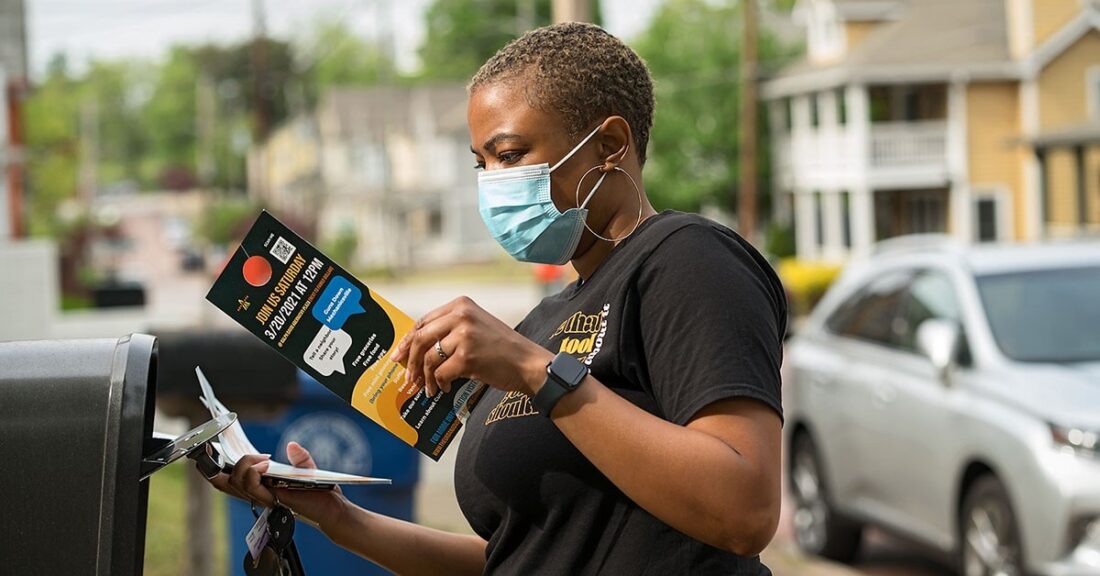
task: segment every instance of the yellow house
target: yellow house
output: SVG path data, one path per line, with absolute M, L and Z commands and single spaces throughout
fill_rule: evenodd
M 963 243 L 1005 240 L 1031 240 L 1100 231 L 1100 0 L 801 0 L 794 13 L 807 30 L 807 57 L 764 83 L 762 93 L 769 104 L 778 217 L 794 219 L 798 257 L 814 260 L 837 260 L 866 251 L 878 240 L 909 233 L 947 232 Z

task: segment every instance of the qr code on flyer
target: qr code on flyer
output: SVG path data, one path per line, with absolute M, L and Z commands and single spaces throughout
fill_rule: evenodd
M 296 250 L 295 246 L 280 236 L 270 251 L 273 256 L 283 264 L 287 264 L 289 260 Z

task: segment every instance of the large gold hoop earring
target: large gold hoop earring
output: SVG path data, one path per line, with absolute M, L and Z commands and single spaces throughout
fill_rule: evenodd
M 628 178 L 636 191 L 638 196 L 638 214 L 635 226 L 626 234 L 619 238 L 615 239 L 604 237 L 593 230 L 587 223 L 586 219 L 582 221 L 585 228 L 594 236 L 599 239 L 607 242 L 616 243 L 620 242 L 631 236 L 638 228 L 642 220 L 643 204 L 642 192 L 633 177 L 626 171 L 618 166 L 614 166 L 612 170 L 620 172 Z M 583 208 L 579 196 L 580 188 L 586 177 L 593 171 L 603 167 L 602 164 L 594 167 L 585 172 L 581 177 L 578 182 L 575 193 L 575 201 L 578 208 Z M 585 206 L 602 184 L 608 173 L 604 172 L 584 202 Z

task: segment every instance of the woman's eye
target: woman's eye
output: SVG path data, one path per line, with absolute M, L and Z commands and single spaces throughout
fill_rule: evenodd
M 479 171 L 485 169 L 485 165 L 484 161 L 477 161 L 474 166 L 474 169 Z
M 519 151 L 508 151 L 504 152 L 501 152 L 498 156 L 502 163 L 507 164 L 512 164 L 518 161 L 523 157 L 523 153 Z

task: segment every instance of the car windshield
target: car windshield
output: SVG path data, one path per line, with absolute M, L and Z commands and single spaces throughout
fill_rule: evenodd
M 977 284 L 993 335 L 1002 352 L 1011 359 L 1024 362 L 1042 362 L 1065 363 L 1100 360 L 1100 279 L 1100 266 L 998 274 L 978 277 Z

